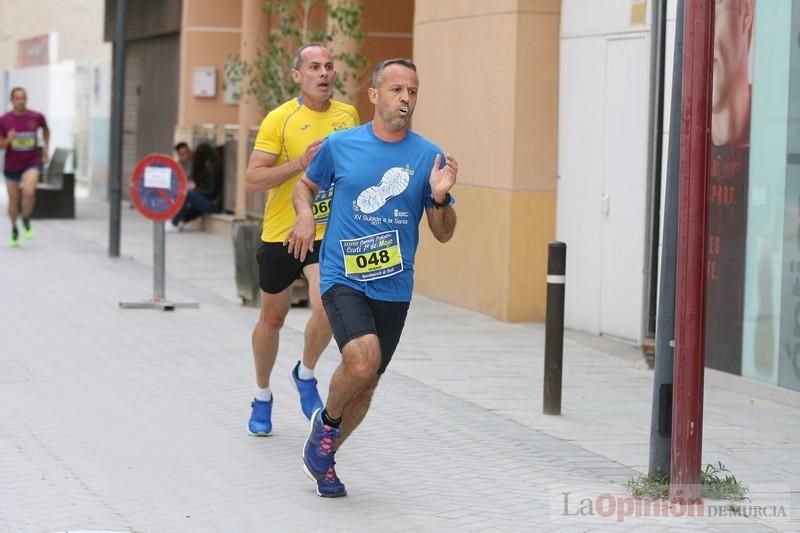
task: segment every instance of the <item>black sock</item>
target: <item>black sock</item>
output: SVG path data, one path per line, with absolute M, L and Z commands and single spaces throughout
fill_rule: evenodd
M 324 409 L 321 414 L 321 417 L 324 424 L 334 428 L 339 428 L 341 423 L 341 417 L 334 419 L 330 417 L 326 409 Z
M 23 226 L 25 230 L 29 230 L 30 228 L 30 219 L 25 217 L 22 217 L 22 220 Z
M 17 226 L 12 226 L 12 234 L 13 238 L 17 238 L 19 233 L 18 230 Z

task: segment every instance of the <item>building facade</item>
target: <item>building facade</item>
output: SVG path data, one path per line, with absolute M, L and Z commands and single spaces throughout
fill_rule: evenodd
M 554 238 L 567 243 L 566 326 L 639 344 L 653 334 L 666 163 L 653 167 L 653 143 L 648 141 L 656 110 L 662 124 L 660 162 L 666 162 L 673 47 L 677 1 L 667 1 L 662 90 L 653 88 L 653 23 L 657 0 L 501 0 L 482 2 L 455 0 L 362 1 L 367 39 L 363 51 L 372 65 L 381 58 L 410 55 L 419 67 L 421 90 L 413 127 L 459 158 L 461 171 L 455 191 L 460 225 L 451 243 L 442 247 L 423 231 L 416 276 L 418 293 L 511 321 L 542 321 L 545 317 L 547 246 Z M 710 367 L 790 388 L 800 389 L 800 335 L 795 310 L 800 308 L 800 253 L 796 237 L 800 210 L 793 172 L 800 159 L 795 125 L 800 66 L 792 45 L 799 27 L 797 10 L 790 0 L 725 0 L 718 2 L 718 23 L 736 14 L 743 35 L 730 37 L 744 62 L 748 98 L 747 141 L 737 140 L 726 155 L 709 143 L 716 166 L 709 169 L 707 361 Z M 161 39 L 163 47 L 151 53 L 162 64 L 152 67 L 163 82 L 147 110 L 141 108 L 149 88 L 126 88 L 139 96 L 139 107 L 125 112 L 148 118 L 157 109 L 164 124 L 140 138 L 129 161 L 142 157 L 143 142 L 156 142 L 163 153 L 177 140 L 236 140 L 225 162 L 230 172 L 225 203 L 231 218 L 259 212 L 263 198 L 245 195 L 242 170 L 249 156 L 248 139 L 266 112 L 247 96 L 234 102 L 225 81 L 225 64 L 235 55 L 253 58 L 255 37 L 271 27 L 260 0 L 172 0 L 151 5 L 133 17 L 148 33 L 129 34 L 130 42 L 144 49 L 146 39 Z M 371 116 L 363 79 L 352 98 L 365 122 Z M 107 0 L 106 38 L 111 40 L 112 3 Z M 205 76 L 206 90 L 197 90 L 197 76 Z M 654 109 L 655 93 L 666 103 Z M 734 166 L 741 179 L 729 174 Z
M 795 44 L 800 36 L 800 7 L 789 0 L 723 0 L 715 2 L 715 17 L 711 115 L 709 119 L 705 292 L 705 362 L 711 368 L 800 391 L 800 275 L 798 157 L 800 58 Z M 647 250 L 650 208 L 657 209 L 663 224 L 663 206 L 653 205 L 654 193 L 666 185 L 666 164 L 659 180 L 649 174 L 646 166 L 651 30 L 653 2 L 562 0 L 557 237 L 568 243 L 566 323 L 570 327 L 639 343 L 647 334 L 648 274 L 657 274 L 658 264 L 651 261 Z M 677 1 L 668 1 L 667 8 L 663 130 L 663 158 L 666 162 Z

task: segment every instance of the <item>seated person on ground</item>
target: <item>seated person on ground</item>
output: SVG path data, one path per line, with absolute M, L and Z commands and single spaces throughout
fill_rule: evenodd
M 221 190 L 221 183 L 223 170 L 221 160 L 213 146 L 207 143 L 200 143 L 194 151 L 191 166 L 191 179 L 187 183 L 187 193 L 185 203 L 179 212 L 165 227 L 166 231 L 176 231 L 181 229 L 184 224 L 206 213 L 218 212 L 220 207 L 219 197 Z
M 174 147 L 178 160 L 178 162 L 185 174 L 187 179 L 191 179 L 191 166 L 193 154 L 191 149 L 186 142 L 179 142 Z

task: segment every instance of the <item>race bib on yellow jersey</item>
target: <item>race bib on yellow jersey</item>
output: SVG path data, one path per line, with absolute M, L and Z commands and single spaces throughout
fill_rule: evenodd
M 403 264 L 399 241 L 399 233 L 397 229 L 350 240 L 340 240 L 344 259 L 345 273 L 348 278 L 358 281 L 370 281 L 395 275 L 403 270 Z
M 320 190 L 314 200 L 312 207 L 312 211 L 316 225 L 326 224 L 328 222 L 331 202 L 333 197 L 334 189 L 332 185 L 329 189 L 324 191 Z
M 36 146 L 36 134 L 33 132 L 20 132 L 22 133 L 17 133 L 16 137 L 11 141 L 11 146 L 13 150 L 20 151 L 29 151 L 33 150 Z

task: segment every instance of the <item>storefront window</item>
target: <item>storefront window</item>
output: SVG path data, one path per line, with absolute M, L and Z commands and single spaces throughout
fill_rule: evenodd
M 800 391 L 800 48 L 800 5 L 789 0 L 755 1 L 752 70 L 752 101 L 750 163 L 746 215 L 746 249 L 741 357 L 741 374 L 746 377 Z
M 778 372 L 778 385 L 800 391 L 800 52 L 798 48 L 800 33 L 800 4 L 793 2 L 791 17 L 791 27 L 788 47 L 791 51 L 789 64 L 788 131 L 786 161 L 787 165 L 783 219 L 783 247 L 780 331 L 780 342 Z
M 751 128 L 751 160 L 749 182 L 745 292 L 742 363 L 742 374 L 747 377 L 774 384 L 778 384 L 778 368 L 782 282 L 784 248 L 783 243 L 783 218 L 787 171 L 786 156 L 789 95 L 789 74 L 792 0 L 780 0 L 776 2 L 756 2 L 753 65 L 753 98 Z

